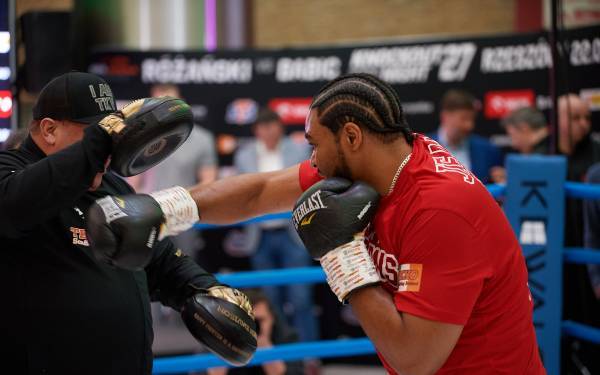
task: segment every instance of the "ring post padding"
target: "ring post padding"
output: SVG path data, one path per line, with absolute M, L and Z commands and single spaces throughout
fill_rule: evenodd
M 534 324 L 543 361 L 549 375 L 558 375 L 560 371 L 560 348 L 562 297 L 562 264 L 564 225 L 564 186 L 566 175 L 566 159 L 561 156 L 531 156 L 509 155 L 506 162 L 508 178 L 504 206 L 505 212 L 515 233 L 521 244 L 529 273 L 529 286 L 534 304 Z

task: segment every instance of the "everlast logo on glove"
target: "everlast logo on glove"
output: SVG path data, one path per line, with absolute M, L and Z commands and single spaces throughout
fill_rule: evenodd
M 305 219 L 306 216 L 312 212 L 322 209 L 327 208 L 323 203 L 320 196 L 321 190 L 319 190 L 314 193 L 307 199 L 302 202 L 293 212 L 293 222 L 296 229 L 300 226 L 309 225 L 316 212 L 310 216 Z

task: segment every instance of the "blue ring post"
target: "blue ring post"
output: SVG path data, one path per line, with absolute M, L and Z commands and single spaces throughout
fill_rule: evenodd
M 566 175 L 566 162 L 563 156 L 529 156 L 509 155 L 506 161 L 508 178 L 504 210 L 521 244 L 526 261 L 529 274 L 529 286 L 534 302 L 534 324 L 536 328 L 538 343 L 547 372 L 551 375 L 560 375 L 560 352 L 562 293 L 562 266 L 564 223 L 564 187 Z

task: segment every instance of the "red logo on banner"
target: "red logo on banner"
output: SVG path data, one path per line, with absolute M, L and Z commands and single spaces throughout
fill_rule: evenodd
M 130 61 L 130 57 L 125 55 L 117 55 L 111 56 L 107 59 L 108 68 L 106 73 L 109 75 L 120 76 L 135 76 L 139 74 L 140 67 L 136 64 Z
M 312 100 L 311 98 L 276 98 L 269 101 L 268 106 L 280 116 L 284 124 L 304 124 L 309 112 L 309 108 Z
M 521 107 L 534 106 L 535 100 L 535 95 L 532 89 L 525 90 L 495 91 L 485 93 L 485 102 L 484 113 L 487 118 L 494 119 L 501 118 L 510 112 Z
M 12 112 L 12 96 L 10 91 L 8 90 L 0 90 L 0 118 L 8 118 L 11 116 Z

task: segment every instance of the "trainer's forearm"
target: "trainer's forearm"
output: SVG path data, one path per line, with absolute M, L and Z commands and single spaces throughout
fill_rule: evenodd
M 299 182 L 298 165 L 280 171 L 264 173 L 245 174 L 222 179 L 206 185 L 197 185 L 188 189 L 192 197 L 198 206 L 201 221 L 206 223 L 223 224 L 235 223 L 249 218 L 269 213 L 280 212 L 291 210 L 296 200 L 302 193 Z

